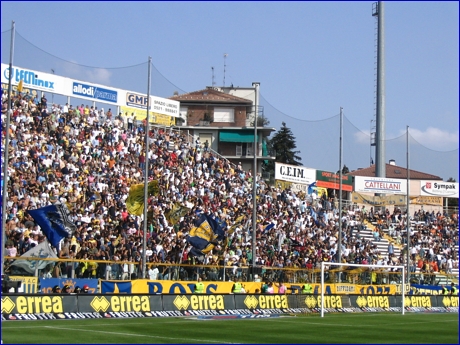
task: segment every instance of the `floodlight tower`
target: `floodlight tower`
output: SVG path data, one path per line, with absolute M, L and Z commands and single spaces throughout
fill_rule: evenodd
M 375 137 L 375 141 L 370 144 L 375 146 L 375 177 L 386 177 L 385 148 L 385 60 L 384 17 L 384 4 L 382 0 L 376 3 L 373 3 L 372 14 L 377 19 L 376 48 L 376 87 L 375 122 L 376 128 Z

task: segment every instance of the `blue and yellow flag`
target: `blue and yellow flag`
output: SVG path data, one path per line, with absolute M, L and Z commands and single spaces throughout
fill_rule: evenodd
M 143 214 L 144 210 L 144 188 L 145 188 L 144 184 L 136 184 L 131 186 L 129 192 L 128 197 L 126 200 L 126 206 L 129 213 L 130 214 L 139 216 Z M 159 181 L 155 180 L 148 183 L 148 196 L 155 195 L 159 195 L 159 189 L 158 182 Z
M 224 239 L 224 224 L 226 223 L 219 222 L 216 220 L 205 214 L 201 214 L 200 218 L 197 220 L 196 225 L 191 230 L 188 237 L 186 239 L 189 244 L 194 248 L 189 252 L 193 255 L 198 256 L 204 254 L 206 254 L 213 249 L 216 244 Z

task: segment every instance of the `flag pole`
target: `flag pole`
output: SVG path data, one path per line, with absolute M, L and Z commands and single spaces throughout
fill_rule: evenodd
M 3 174 L 2 204 L 2 245 L 1 253 L 2 251 L 1 264 L 1 273 L 3 277 L 4 271 L 4 261 L 6 241 L 6 235 L 5 231 L 7 214 L 6 215 L 7 197 L 8 173 L 9 149 L 9 137 L 10 119 L 12 111 L 11 107 L 12 85 L 13 71 L 12 67 L 13 61 L 14 44 L 15 36 L 15 23 L 16 22 L 12 21 L 12 26 L 10 50 L 9 74 L 8 87 L 8 102 L 6 118 L 6 131 L 4 149 Z
M 145 136 L 145 161 L 144 184 L 144 206 L 143 241 L 142 264 L 142 279 L 146 279 L 146 261 L 147 223 L 148 198 L 149 160 L 148 156 L 149 148 L 149 125 L 150 117 L 149 119 L 150 98 L 151 72 L 151 56 L 148 59 L 148 75 L 147 98 L 147 106 Z

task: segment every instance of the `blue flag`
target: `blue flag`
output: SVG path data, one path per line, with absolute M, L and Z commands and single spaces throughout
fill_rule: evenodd
M 267 233 L 268 231 L 272 229 L 275 225 L 273 222 L 271 222 L 265 226 L 263 232 L 263 234 Z
M 189 244 L 193 247 L 190 253 L 195 256 L 200 256 L 207 253 L 213 249 L 216 244 L 224 239 L 226 223 L 219 220 L 214 219 L 206 214 L 201 214 L 200 218 L 197 220 L 196 225 L 191 230 L 189 235 L 186 239 Z
M 308 195 L 310 195 L 316 191 L 316 184 L 317 182 L 316 181 L 308 185 L 308 192 L 307 190 Z
M 33 218 L 37 224 L 38 224 L 48 240 L 53 246 L 57 248 L 61 240 L 73 234 L 76 229 L 76 225 L 70 220 L 69 211 L 65 204 L 55 204 L 36 209 L 27 211 Z

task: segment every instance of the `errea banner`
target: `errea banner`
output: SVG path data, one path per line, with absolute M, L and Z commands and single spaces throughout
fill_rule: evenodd
M 275 179 L 297 183 L 306 184 L 313 184 L 316 180 L 316 170 L 310 168 L 299 166 L 290 165 L 281 163 L 275 162 Z
M 86 97 L 92 99 L 117 103 L 118 93 L 117 91 L 107 89 L 92 85 L 86 84 L 79 82 L 73 82 L 72 87 L 72 94 L 76 96 L 82 97 Z
M 420 193 L 423 196 L 437 196 L 444 197 L 459 198 L 459 183 L 453 182 L 448 182 L 432 180 L 433 181 L 425 180 L 421 180 L 420 183 L 421 188 Z
M 355 184 L 354 191 L 357 192 L 379 193 L 388 194 L 407 194 L 407 181 L 403 179 L 394 179 L 378 177 L 369 177 L 355 176 Z

